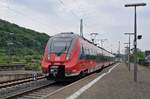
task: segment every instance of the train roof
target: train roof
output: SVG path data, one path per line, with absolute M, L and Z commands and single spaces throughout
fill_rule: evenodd
M 79 37 L 79 35 L 72 32 L 64 32 L 62 33 L 56 34 L 56 35 L 52 37 L 68 37 L 75 38 Z
M 98 44 L 95 44 L 87 39 L 83 37 L 79 36 L 81 35 L 76 34 L 73 32 L 65 32 L 57 34 L 54 36 L 51 37 L 67 37 L 76 38 L 80 38 L 95 46 L 106 51 L 111 54 L 114 54 L 109 51 L 99 46 L 96 45 Z

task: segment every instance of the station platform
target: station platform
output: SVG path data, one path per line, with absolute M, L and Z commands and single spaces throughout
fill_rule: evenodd
M 25 70 L 12 70 L 8 71 L 0 71 L 0 75 L 7 75 L 20 74 L 31 74 L 36 73 L 41 74 L 42 72 L 43 71 L 39 71 Z
M 9 81 L 13 80 L 17 80 L 27 78 L 32 77 L 35 72 L 37 75 L 42 75 L 42 72 L 40 71 L 33 71 L 19 70 L 14 70 L 12 71 L 0 71 L 0 83 Z
M 133 63 L 131 66 L 131 71 L 129 72 L 127 65 L 126 65 L 123 63 L 118 63 L 114 65 L 109 67 L 98 73 L 95 73 L 78 81 L 59 90 L 58 90 L 45 98 L 54 99 L 150 99 L 150 69 L 146 68 L 147 67 L 138 66 L 138 78 L 137 82 L 134 82 L 133 73 Z

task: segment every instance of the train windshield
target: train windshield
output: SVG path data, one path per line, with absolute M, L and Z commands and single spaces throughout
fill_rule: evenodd
M 72 42 L 72 38 L 54 38 L 52 41 L 50 48 L 50 52 L 53 52 L 57 54 L 66 53 L 67 53 L 70 47 Z

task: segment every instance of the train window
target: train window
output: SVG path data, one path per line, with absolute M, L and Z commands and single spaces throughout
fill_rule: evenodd
M 84 55 L 82 55 L 82 59 L 89 59 L 89 53 L 90 55 L 89 50 L 87 47 L 83 47 Z
M 93 56 L 95 56 L 95 50 L 93 50 Z
M 84 48 L 85 56 L 87 54 L 87 50 L 84 46 Z
M 94 51 L 94 57 L 95 55 L 95 49 Z
M 85 54 L 88 55 L 88 50 L 89 49 L 85 48 Z
M 81 47 L 79 57 L 81 59 L 85 59 L 85 51 L 83 45 L 81 45 Z
M 92 59 L 92 51 L 90 47 L 89 52 L 89 58 Z
M 91 57 L 91 48 L 89 48 L 89 54 Z
M 91 49 L 91 59 L 95 59 L 93 57 L 93 49 Z
M 85 46 L 84 49 L 84 54 L 86 55 L 87 52 Z
M 82 47 L 82 54 L 86 53 L 84 51 L 83 45 Z
M 86 51 L 88 51 L 86 47 L 85 50 L 85 59 L 87 59 L 88 52 Z
M 96 57 L 98 54 L 97 49 L 96 51 Z
M 87 52 L 87 59 L 90 59 L 90 49 L 88 47 Z
M 48 53 L 50 53 L 50 48 L 52 40 L 51 37 L 48 41 L 47 45 L 48 49 Z
M 50 50 L 52 51 L 50 52 L 55 52 L 56 54 L 60 53 L 59 54 L 63 53 L 67 53 L 71 45 L 72 39 L 73 38 L 54 38 L 52 42 Z
M 88 47 L 88 55 L 90 55 L 90 49 Z

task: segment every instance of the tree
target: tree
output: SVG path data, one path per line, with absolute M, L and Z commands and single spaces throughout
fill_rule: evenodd
M 137 48 L 137 59 L 138 61 L 143 60 L 144 60 L 144 53 L 141 49 Z M 132 51 L 130 57 L 131 62 L 135 61 L 134 60 L 134 49 L 130 50 Z

